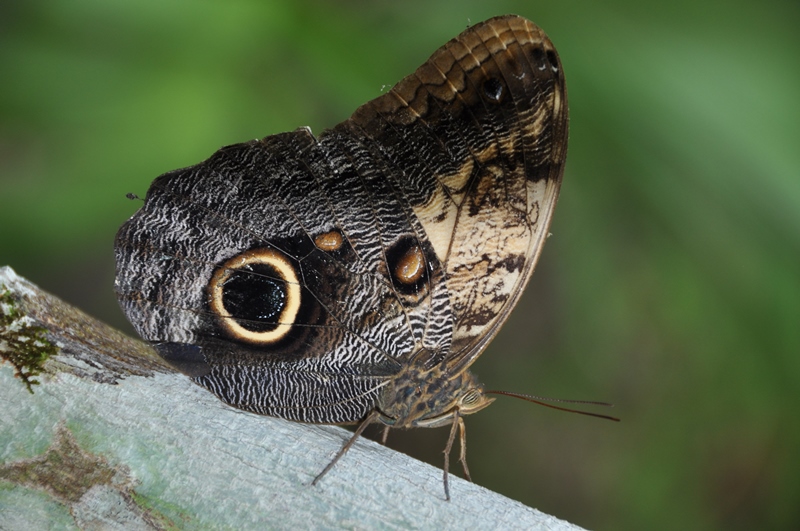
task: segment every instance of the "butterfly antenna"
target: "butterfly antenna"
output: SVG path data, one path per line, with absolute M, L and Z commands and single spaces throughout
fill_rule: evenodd
M 613 404 L 603 402 L 560 399 L 541 397 L 503 391 L 491 390 L 484 393 L 491 394 L 503 395 L 521 399 L 543 406 L 557 410 L 580 414 L 619 422 L 620 419 L 612 416 L 554 405 L 546 402 L 556 402 L 578 404 L 599 406 L 608 407 L 613 407 Z

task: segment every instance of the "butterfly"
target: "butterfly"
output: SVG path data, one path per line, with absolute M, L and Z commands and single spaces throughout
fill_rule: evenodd
M 306 128 L 224 147 L 197 165 L 163 174 L 151 184 L 142 208 L 120 228 L 115 241 L 117 298 L 129 320 L 168 362 L 231 406 L 256 413 L 305 423 L 358 424 L 357 432 L 316 480 L 322 477 L 370 423 L 380 423 L 389 428 L 451 426 L 443 473 L 447 500 L 449 455 L 458 430 L 461 441 L 461 461 L 467 476 L 464 418 L 494 401 L 469 369 L 506 320 L 530 278 L 546 238 L 562 180 L 567 148 L 568 114 L 564 73 L 554 46 L 541 29 L 520 16 L 500 16 L 472 26 L 436 51 L 423 65 L 384 94 L 358 108 L 349 119 L 315 136 Z

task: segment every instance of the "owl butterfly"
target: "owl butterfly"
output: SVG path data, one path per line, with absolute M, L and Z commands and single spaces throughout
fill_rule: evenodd
M 444 467 L 445 494 L 449 500 L 447 477 L 449 452 L 459 428 L 465 474 L 463 416 L 479 411 L 493 401 L 469 369 L 508 317 L 530 277 L 543 246 L 559 192 L 567 149 L 567 95 L 561 64 L 552 43 L 536 25 L 518 16 L 500 16 L 471 27 L 436 51 L 427 62 L 385 94 L 359 107 L 349 119 L 315 137 L 307 127 L 223 148 L 199 165 L 166 173 L 152 183 L 142 208 L 120 228 L 116 240 L 116 292 L 124 312 L 142 337 L 151 342 L 163 358 L 231 406 L 260 414 L 308 423 L 361 425 L 323 475 L 371 422 L 392 428 L 451 426 Z

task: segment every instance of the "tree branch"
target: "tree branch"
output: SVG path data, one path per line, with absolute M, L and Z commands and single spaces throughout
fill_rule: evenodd
M 0 400 L 3 404 L 0 431 L 0 529 L 27 529 L 61 527 L 138 529 L 259 528 L 510 528 L 574 530 L 578 528 L 451 475 L 452 502 L 444 502 L 440 470 L 362 438 L 316 487 L 308 485 L 351 434 L 338 427 L 305 425 L 247 413 L 228 407 L 164 363 L 148 345 L 128 337 L 46 293 L 5 267 L 0 269 L 0 354 L 7 363 L 0 367 Z

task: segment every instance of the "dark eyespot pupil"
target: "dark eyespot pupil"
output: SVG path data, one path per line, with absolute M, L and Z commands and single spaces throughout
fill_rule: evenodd
M 556 55 L 554 51 L 549 49 L 546 53 L 547 59 L 551 67 L 554 72 L 557 72 L 559 68 L 558 65 L 558 60 Z
M 280 276 L 277 270 L 268 264 L 251 264 L 231 273 L 223 288 L 222 299 L 225 308 L 237 321 L 243 328 L 255 332 L 264 332 L 273 330 L 286 303 L 287 293 L 285 283 L 280 280 Z
M 483 89 L 486 96 L 491 100 L 495 102 L 500 102 L 503 95 L 503 90 L 504 88 L 502 84 L 497 78 L 491 78 L 486 80 L 483 84 Z

